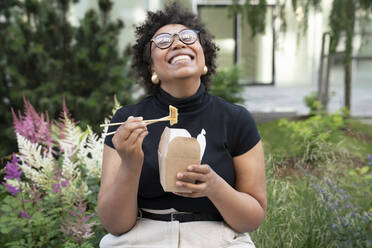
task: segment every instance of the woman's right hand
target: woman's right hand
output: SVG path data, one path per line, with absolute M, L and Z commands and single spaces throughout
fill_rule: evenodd
M 134 117 L 130 116 L 117 130 L 115 134 L 112 139 L 115 148 L 122 160 L 122 164 L 129 169 L 137 170 L 141 168 L 144 158 L 144 154 L 142 148 L 142 144 L 144 139 L 148 134 L 146 125 L 143 121 L 143 117 Z

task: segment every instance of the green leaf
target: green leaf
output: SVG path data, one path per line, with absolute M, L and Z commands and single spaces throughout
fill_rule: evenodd
M 369 170 L 369 166 L 366 166 L 362 167 L 359 171 L 360 174 L 362 175 L 366 174 Z
M 3 205 L 2 207 L 1 205 L 1 210 L 5 212 L 10 212 L 15 211 L 8 205 Z
M 357 176 L 357 174 L 355 170 L 351 169 L 350 171 L 349 169 L 349 175 L 352 176 Z
M 3 234 L 7 234 L 13 229 L 8 226 L 6 227 L 7 226 L 3 226 L 0 228 L 0 232 Z
M 372 175 L 371 174 L 368 174 L 364 175 L 364 178 L 367 180 L 371 180 L 372 179 Z

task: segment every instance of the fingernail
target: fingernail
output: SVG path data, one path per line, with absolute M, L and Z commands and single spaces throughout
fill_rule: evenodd
M 176 184 L 176 186 L 182 186 L 183 184 L 182 183 L 177 181 Z
M 188 170 L 193 170 L 193 166 L 188 166 Z
M 129 116 L 128 119 L 128 120 L 133 118 L 133 116 Z
M 137 118 L 140 120 L 143 120 L 143 117 L 141 116 Z
M 177 176 L 178 178 L 182 178 L 183 176 L 183 174 L 182 173 L 178 173 Z

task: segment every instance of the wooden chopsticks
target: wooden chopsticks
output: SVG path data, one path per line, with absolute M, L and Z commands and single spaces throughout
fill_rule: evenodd
M 165 121 L 169 121 L 171 126 L 177 123 L 178 121 L 178 109 L 170 105 L 169 106 L 169 115 L 161 118 L 157 119 L 144 120 L 143 122 L 147 125 L 149 125 L 158 122 Z M 119 122 L 117 123 L 113 123 L 101 124 L 100 127 L 107 127 L 121 125 L 125 122 Z M 116 130 L 112 132 L 106 133 L 105 136 L 107 136 L 115 134 Z

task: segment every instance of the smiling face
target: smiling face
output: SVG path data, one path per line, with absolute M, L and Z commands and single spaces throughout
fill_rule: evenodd
M 189 82 L 194 80 L 196 84 L 200 84 L 200 79 L 205 63 L 204 53 L 198 38 L 193 44 L 188 45 L 181 42 L 176 34 L 172 45 L 165 49 L 159 49 L 152 41 L 151 48 L 151 55 L 152 61 L 151 70 L 157 74 L 161 82 L 161 86 L 163 89 L 175 82 L 186 80 Z M 188 28 L 180 24 L 170 24 L 160 28 L 154 35 L 153 38 L 162 33 L 177 34 L 181 31 Z

